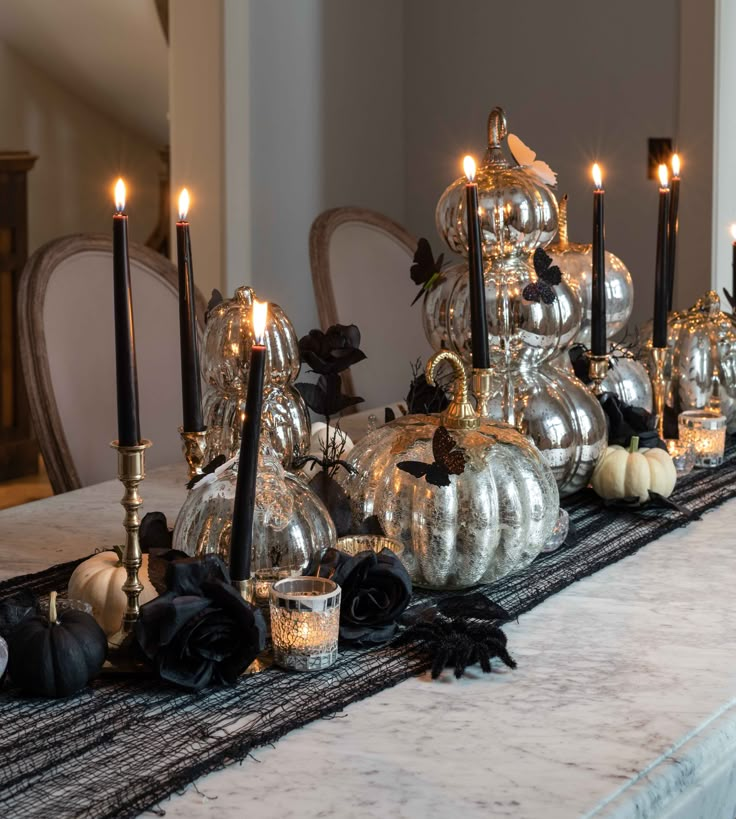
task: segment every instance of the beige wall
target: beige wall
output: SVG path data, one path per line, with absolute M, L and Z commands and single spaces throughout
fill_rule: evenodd
M 80 232 L 107 232 L 111 230 L 112 186 L 117 175 L 122 174 L 130 185 L 129 206 L 131 239 L 143 242 L 156 223 L 158 203 L 158 181 L 159 165 L 157 147 L 81 101 L 47 75 L 33 66 L 0 41 L 0 150 L 28 150 L 38 155 L 39 159 L 29 178 L 29 237 L 31 250 L 51 239 L 66 234 Z

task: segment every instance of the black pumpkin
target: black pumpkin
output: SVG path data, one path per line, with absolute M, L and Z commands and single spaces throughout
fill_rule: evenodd
M 9 674 L 12 681 L 26 692 L 36 696 L 66 697 L 85 687 L 89 680 L 99 672 L 105 660 L 107 645 L 105 634 L 92 616 L 84 612 L 73 610 L 62 612 L 57 617 L 56 604 L 56 593 L 52 591 L 49 603 L 49 616 L 37 615 L 26 618 L 14 628 L 9 639 Z

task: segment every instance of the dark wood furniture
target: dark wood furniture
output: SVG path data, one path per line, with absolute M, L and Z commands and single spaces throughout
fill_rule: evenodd
M 36 473 L 38 469 L 38 447 L 35 441 L 21 367 L 16 320 L 16 304 L 19 281 L 28 253 L 27 174 L 33 167 L 37 157 L 25 152 L 0 152 L 0 481 Z

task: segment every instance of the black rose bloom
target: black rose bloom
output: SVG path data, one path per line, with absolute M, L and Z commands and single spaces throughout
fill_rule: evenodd
M 342 325 L 338 324 L 332 326 L 325 332 L 315 329 L 300 339 L 299 344 L 300 353 L 303 361 L 315 372 L 322 375 L 335 374 L 342 372 L 367 357 L 360 349 L 361 335 L 357 325 Z
M 394 553 L 386 548 L 377 554 L 369 549 L 352 556 L 331 547 L 326 552 L 317 566 L 310 567 L 308 573 L 330 578 L 342 588 L 340 619 L 340 639 L 357 647 L 383 643 L 393 637 L 397 628 L 397 621 L 408 605 L 412 592 L 411 580 L 404 566 Z
M 656 416 L 644 409 L 626 404 L 616 395 L 612 393 L 604 393 L 598 398 L 606 416 L 608 431 L 608 443 L 628 447 L 633 436 L 639 437 L 639 448 L 657 448 L 666 449 L 664 442 L 659 438 L 656 427 Z
M 211 683 L 233 683 L 264 648 L 266 629 L 261 613 L 251 608 L 231 586 L 227 568 L 218 556 L 210 555 L 202 559 L 191 558 L 170 563 L 167 570 L 167 592 L 142 606 L 136 626 L 136 638 L 144 654 L 154 665 L 161 678 L 191 690 L 199 690 Z

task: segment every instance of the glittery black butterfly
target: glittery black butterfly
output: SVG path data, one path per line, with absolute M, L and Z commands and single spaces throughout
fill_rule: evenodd
M 446 427 L 440 425 L 435 432 L 432 441 L 433 463 L 427 463 L 419 461 L 402 461 L 397 464 L 398 468 L 418 478 L 424 477 L 427 482 L 439 486 L 450 486 L 450 475 L 458 475 L 463 474 L 468 457 L 466 453 L 451 436 Z
M 561 271 L 557 265 L 552 265 L 552 259 L 540 246 L 534 253 L 533 260 L 537 281 L 527 285 L 522 292 L 523 298 L 528 301 L 543 302 L 550 305 L 558 298 L 552 287 L 561 283 Z
M 444 253 L 435 260 L 430 244 L 426 238 L 420 238 L 417 247 L 410 270 L 411 279 L 416 285 L 421 285 L 421 289 L 413 301 L 412 305 L 423 295 L 433 289 L 438 282 L 441 274 L 441 269 L 444 259 Z

